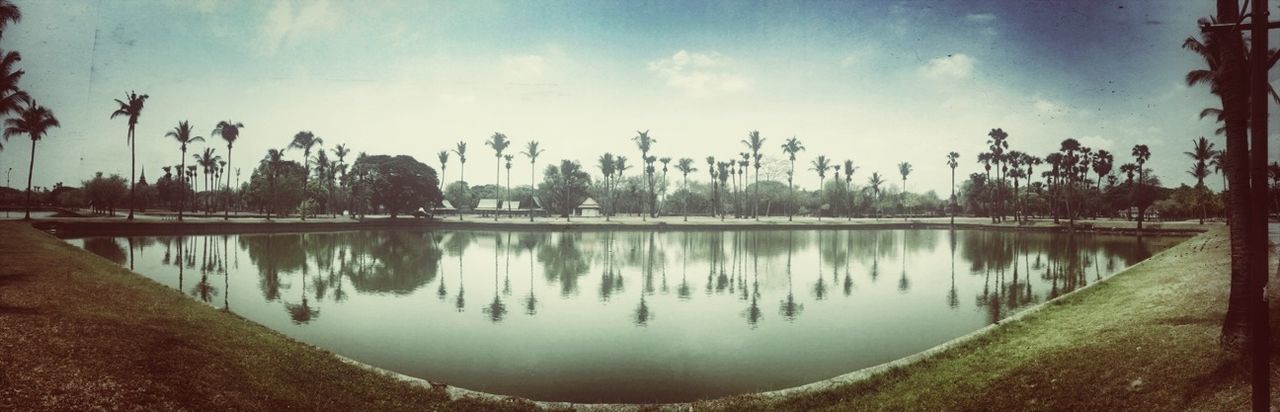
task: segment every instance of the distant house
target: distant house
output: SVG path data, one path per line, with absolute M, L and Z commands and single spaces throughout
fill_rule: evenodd
M 439 214 L 454 213 L 454 214 L 458 213 L 458 209 L 457 209 L 447 200 L 442 200 L 440 205 L 432 209 L 434 213 Z
M 490 213 L 497 213 L 499 210 L 499 199 L 481 199 L 474 210 L 479 213 L 483 215 Z
M 499 209 L 505 214 L 513 214 L 519 210 L 519 202 L 510 200 L 504 200 L 500 202 Z
M 575 208 L 574 214 L 578 216 L 589 217 L 600 217 L 600 204 L 591 198 L 588 198 Z

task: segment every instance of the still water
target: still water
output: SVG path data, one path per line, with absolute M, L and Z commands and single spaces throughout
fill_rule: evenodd
M 69 241 L 215 307 L 227 309 L 294 338 L 379 367 L 465 388 L 542 400 L 586 402 L 673 402 L 797 386 L 907 356 L 970 332 L 1043 301 L 1097 281 L 1183 239 L 962 230 L 906 230 L 651 231 L 519 232 L 398 230 L 315 233 L 83 238 Z

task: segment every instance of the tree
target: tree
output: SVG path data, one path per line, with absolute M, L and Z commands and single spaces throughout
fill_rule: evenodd
M 215 148 L 206 148 L 201 154 L 193 154 L 193 158 L 204 173 L 206 197 L 205 202 L 206 216 L 209 212 L 209 196 L 207 196 L 210 188 L 211 178 L 213 171 L 221 157 L 215 155 Z
M 1141 144 L 1133 146 L 1132 154 L 1135 158 L 1138 176 L 1138 180 L 1135 186 L 1135 199 L 1142 192 L 1145 182 L 1145 162 L 1150 159 L 1151 154 L 1147 146 Z M 1146 208 L 1140 207 L 1138 211 L 1137 222 L 1137 228 L 1141 231 Z
M 1002 197 L 1001 188 L 1004 183 L 1004 179 L 1003 170 L 1001 164 L 1005 159 L 1005 151 L 1008 147 L 1008 134 L 1000 128 L 993 128 L 988 134 L 989 138 L 987 142 L 990 150 L 990 159 L 996 169 L 997 175 L 996 181 L 997 181 L 995 197 L 998 220 L 1003 220 L 1004 216 L 1002 203 L 1004 201 Z M 905 182 L 904 184 L 904 193 L 905 191 Z
M 460 166 L 460 181 L 465 181 L 465 170 L 467 143 L 460 141 L 455 144 L 455 149 L 453 149 L 453 153 L 457 156 Z
M 240 134 L 240 130 L 245 127 L 242 123 L 228 120 L 218 122 L 210 135 L 217 135 L 223 139 L 227 144 L 228 153 L 227 162 L 229 166 L 231 165 L 232 149 Z M 229 220 L 230 204 L 224 206 L 224 220 Z M 230 190 L 229 179 L 227 189 Z M 228 197 L 228 202 L 231 200 Z
M 912 165 L 907 162 L 903 162 L 898 164 L 899 173 L 901 174 L 903 183 L 902 192 L 902 199 L 904 211 L 905 214 L 906 209 L 906 205 L 905 196 L 907 192 L 906 188 L 906 184 L 908 176 L 912 170 Z M 904 221 L 906 218 L 904 215 Z
M 102 172 L 97 172 L 92 179 L 82 182 L 82 187 L 92 205 L 94 210 L 104 210 L 114 216 L 115 212 L 115 208 L 127 195 L 128 189 L 124 178 L 114 174 L 106 178 Z
M 130 193 L 130 210 L 127 220 L 134 220 L 134 204 L 136 172 L 136 150 L 134 142 L 135 128 L 144 106 L 145 100 L 150 97 L 147 94 L 139 95 L 132 91 L 126 95 L 125 100 L 115 99 L 119 107 L 109 117 L 113 119 L 120 116 L 126 117 L 128 121 L 127 142 L 131 151 L 131 170 Z
M 868 183 L 867 190 L 870 190 L 873 194 L 873 200 L 876 206 L 876 213 L 878 219 L 880 216 L 879 202 L 881 191 L 881 185 L 886 182 L 878 172 L 874 172 L 868 179 Z
M 947 158 L 947 164 L 951 171 L 951 189 L 950 204 L 951 208 L 950 215 L 950 224 L 954 226 L 955 209 L 957 205 L 956 201 L 955 186 L 955 169 L 957 169 L 959 154 L 953 151 L 948 153 Z
M 740 141 L 751 151 L 753 164 L 755 171 L 755 181 L 757 185 L 755 192 L 753 203 L 753 217 L 759 221 L 759 170 L 761 166 L 760 162 L 761 158 L 760 151 L 763 147 L 764 143 L 766 139 L 760 136 L 759 131 L 753 130 L 748 132 L 747 139 Z
M 1187 172 L 1196 179 L 1197 183 L 1195 187 L 1199 196 L 1197 200 L 1201 207 L 1201 214 L 1199 223 L 1203 225 L 1207 212 L 1204 204 L 1205 200 L 1202 192 L 1205 189 L 1204 180 L 1209 174 L 1209 164 L 1213 159 L 1217 151 L 1214 148 L 1214 143 L 1208 141 L 1205 137 L 1201 136 L 1198 140 L 1193 140 L 1193 150 L 1183 153 L 1193 160 L 1192 168 Z
M 558 214 L 569 220 L 574 208 L 582 202 L 587 196 L 590 180 L 590 176 L 583 170 L 577 161 L 562 160 L 560 166 L 548 166 L 544 173 L 544 180 L 538 189 L 547 207 L 549 212 Z
M 347 166 L 345 162 L 345 157 L 350 154 L 350 149 L 344 144 L 337 144 L 332 150 L 334 154 L 338 159 L 336 169 L 336 171 L 341 173 L 340 181 L 347 181 Z M 351 207 L 348 201 L 348 209 Z
M 649 130 L 637 131 L 637 135 L 632 138 L 638 148 L 642 153 L 642 161 L 648 164 L 648 154 L 656 140 L 649 136 Z M 645 174 L 647 182 L 653 179 L 651 170 L 646 166 Z M 652 205 L 651 202 L 646 202 L 647 212 L 651 212 Z M 649 196 L 646 196 L 646 200 L 653 195 L 650 192 Z M 646 220 L 646 217 L 642 216 L 642 220 Z M 652 188 L 652 184 L 650 184 L 650 188 Z
M 323 144 L 323 139 L 316 136 L 310 131 L 299 131 L 293 138 L 287 148 L 296 148 L 304 151 L 303 161 L 304 173 L 302 177 L 302 188 L 308 187 L 310 171 L 309 163 L 311 150 L 316 146 Z M 303 221 L 305 221 L 307 216 L 306 210 L 303 210 L 300 214 Z
M 788 182 L 788 188 L 791 195 L 791 203 L 788 209 L 788 220 L 792 222 L 794 213 L 794 187 L 793 183 L 796 157 L 799 152 L 805 150 L 804 145 L 794 136 L 790 138 L 781 146 L 784 153 L 788 155 L 790 164 L 790 168 L 787 174 Z M 708 163 L 712 163 L 712 159 L 708 158 Z
M 540 144 L 537 140 L 532 140 L 526 144 L 526 149 L 520 153 L 528 158 L 529 158 L 531 167 L 531 188 L 535 187 L 536 183 L 536 163 L 537 159 L 545 150 L 540 148 Z M 531 223 L 534 219 L 532 207 L 531 205 L 529 216 Z
M 497 175 L 496 184 L 500 186 L 500 176 L 501 160 L 503 156 L 503 153 L 511 143 L 504 134 L 496 132 L 484 143 L 495 151 L 496 166 L 495 168 Z M 494 220 L 497 221 L 498 217 L 498 213 L 494 213 Z
M 820 179 L 819 189 L 820 193 L 824 190 L 824 186 L 826 171 L 831 167 L 829 159 L 824 155 L 820 155 L 811 161 L 811 166 L 810 170 L 817 172 Z M 818 220 L 821 220 L 822 215 L 820 209 L 818 212 Z
M 506 192 L 505 201 L 509 202 L 511 198 L 510 194 L 511 190 L 510 185 L 510 179 L 511 169 L 513 165 L 514 156 L 509 154 L 503 156 L 504 163 L 507 173 L 507 177 Z M 504 205 L 504 209 L 511 209 L 505 205 Z
M 408 213 L 424 205 L 439 204 L 443 197 L 435 170 L 410 156 L 401 155 L 397 156 L 373 155 L 362 157 L 355 162 L 352 168 L 362 170 L 366 175 L 370 206 L 385 208 L 393 219 L 402 213 Z
M 39 105 L 34 99 L 27 99 L 26 106 L 18 110 L 17 117 L 5 119 L 5 128 L 3 134 L 6 140 L 14 136 L 25 134 L 31 139 L 31 152 L 26 193 L 26 203 L 24 220 L 30 220 L 32 173 L 33 175 L 36 143 L 48 133 L 49 129 L 60 126 L 59 122 L 51 110 Z
M 851 221 L 853 214 L 853 196 L 851 192 L 852 182 L 852 176 L 858 168 L 854 164 L 852 160 L 846 159 L 843 164 L 845 179 L 844 191 L 846 198 L 846 212 L 848 220 Z
M 442 150 L 437 153 L 437 157 L 441 165 L 441 183 L 443 186 L 445 177 L 444 177 L 449 159 L 450 153 L 448 150 Z
M 690 158 L 682 158 L 679 159 L 675 168 L 681 172 L 683 181 L 684 190 L 688 192 L 688 174 L 698 170 L 694 167 L 694 160 Z M 688 222 L 688 202 L 685 202 L 683 210 L 684 217 L 684 221 Z
M 657 160 L 662 163 L 663 181 L 663 199 L 667 198 L 666 197 L 668 182 L 668 168 L 672 158 L 668 157 L 661 157 Z M 654 207 L 660 213 L 662 207 Z
M 613 154 L 609 153 L 605 153 L 598 158 L 598 167 L 602 174 L 603 180 L 603 184 L 605 188 L 605 198 L 601 205 L 607 222 L 609 221 L 612 210 L 612 181 L 613 176 L 617 171 L 615 158 Z
M 203 142 L 204 138 L 200 136 L 192 136 L 193 132 L 193 128 L 188 121 L 182 121 L 171 131 L 167 132 L 165 136 L 173 139 L 180 144 L 181 160 L 181 164 L 179 170 L 185 169 L 185 162 L 188 143 Z M 178 220 L 182 222 L 185 196 L 179 196 Z
M 268 182 L 269 190 L 265 197 L 268 202 L 274 197 L 279 195 L 276 191 L 276 181 L 278 172 L 283 161 L 283 151 L 278 149 L 269 149 L 267 154 L 261 162 L 260 169 L 263 170 Z M 271 219 L 272 207 L 267 207 L 267 220 Z
M 16 64 L 21 61 L 21 54 L 15 51 L 2 52 L 0 59 L 0 115 L 8 115 L 19 111 L 28 97 L 28 94 L 20 89 L 18 83 L 26 72 L 15 69 Z M 0 28 L 8 22 L 3 13 L 3 6 L 10 3 L 6 1 L 0 1 Z

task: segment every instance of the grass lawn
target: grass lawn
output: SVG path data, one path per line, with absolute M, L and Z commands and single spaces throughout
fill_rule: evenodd
M 450 399 L 444 391 L 424 388 L 342 362 L 326 352 L 295 341 L 229 313 L 218 311 L 21 223 L 0 223 L 0 404 L 0 410 L 53 409 L 228 409 L 453 410 L 534 409 L 533 403 L 511 400 Z M 712 410 L 798 409 L 909 410 L 1239 410 L 1248 407 L 1248 383 L 1237 360 L 1217 348 L 1218 323 L 1225 309 L 1228 264 L 1226 230 L 1218 227 L 1179 245 L 1107 281 L 931 359 L 851 385 L 786 397 L 739 396 L 678 406 Z

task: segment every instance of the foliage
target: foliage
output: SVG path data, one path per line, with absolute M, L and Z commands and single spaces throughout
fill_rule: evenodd
M 544 173 L 544 180 L 539 186 L 539 192 L 548 212 L 564 217 L 572 213 L 574 208 L 583 202 L 589 194 L 589 187 L 591 183 L 591 178 L 576 161 L 562 160 L 559 166 L 548 166 Z
M 82 186 L 87 198 L 94 210 L 113 214 L 116 206 L 122 204 L 128 192 L 127 183 L 125 179 L 117 174 L 113 174 L 106 178 L 102 172 L 98 172 L 94 177 L 83 182 Z
M 362 178 L 362 184 L 368 191 L 369 206 L 383 209 L 393 217 L 403 213 L 409 213 L 420 207 L 431 207 L 440 203 L 443 197 L 439 189 L 438 177 L 434 169 L 410 156 L 402 155 L 397 156 L 375 155 L 360 157 L 352 166 Z

